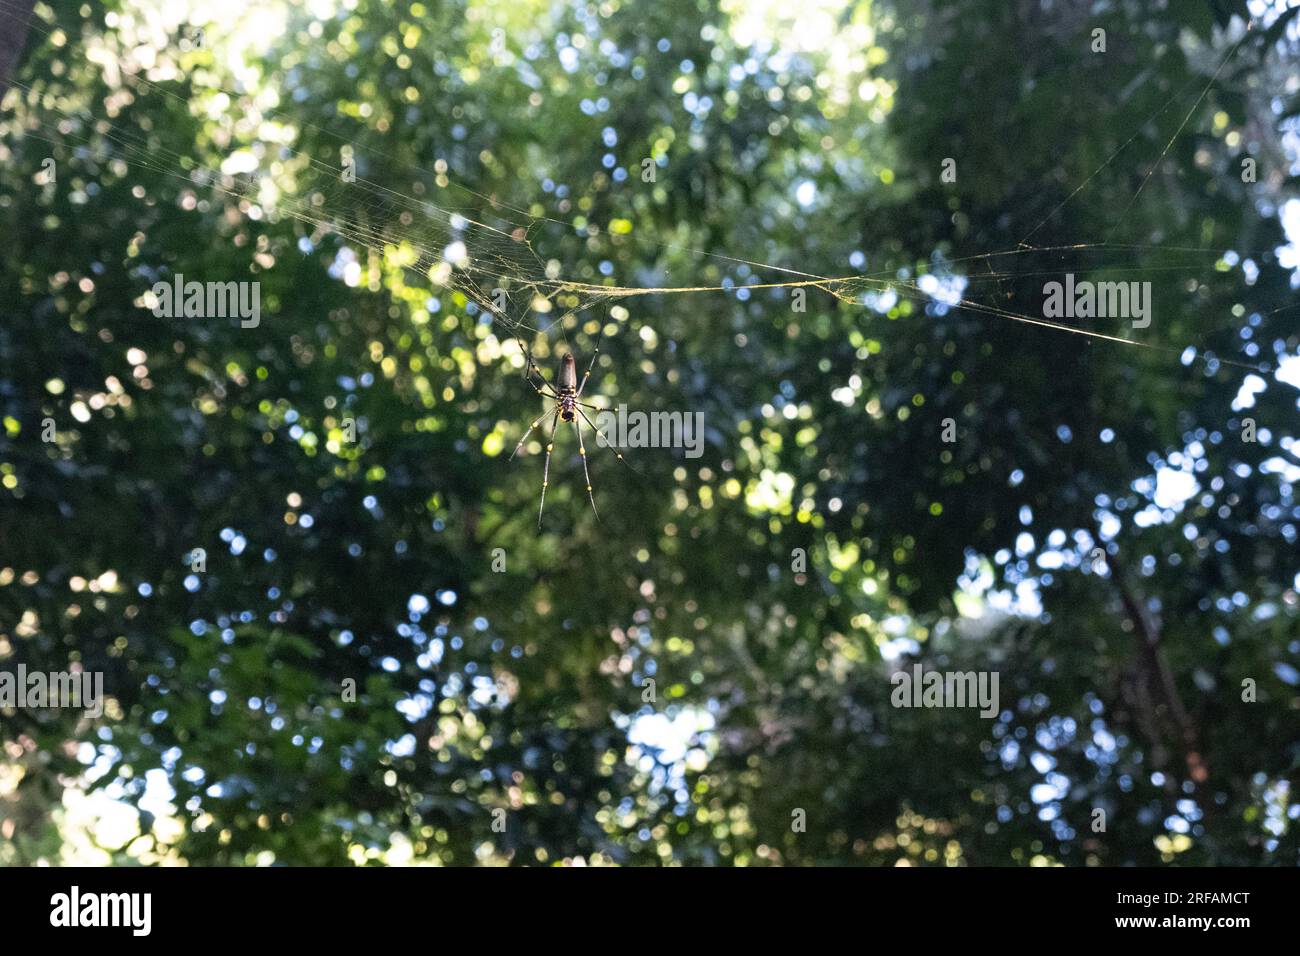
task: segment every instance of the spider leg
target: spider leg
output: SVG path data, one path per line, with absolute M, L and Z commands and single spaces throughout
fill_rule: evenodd
M 597 340 L 595 349 L 588 367 L 576 392 L 577 397 L 581 396 L 590 376 L 596 360 L 600 352 L 600 345 L 603 338 L 604 323 L 602 321 L 601 328 L 601 335 Z
M 511 334 L 526 360 L 524 378 L 537 393 L 547 398 L 558 399 L 559 397 L 538 366 L 533 358 L 530 346 L 526 345 L 518 333 L 518 323 L 511 329 Z M 541 383 L 540 387 L 534 379 L 535 374 Z
M 512 461 L 522 447 L 533 430 L 548 416 L 545 411 L 542 416 L 533 421 L 517 445 L 514 451 L 508 460 Z M 558 412 L 558 408 L 555 410 Z
M 599 354 L 599 343 L 594 352 L 591 361 L 577 389 L 576 396 L 581 396 L 591 374 L 592 368 Z
M 525 378 L 534 390 L 545 397 L 559 399 L 552 385 L 548 382 L 533 358 L 529 347 L 516 335 L 516 340 L 526 357 Z M 541 380 L 542 388 L 539 387 L 533 378 L 534 374 Z M 549 390 L 543 392 L 542 387 Z
M 599 514 L 594 501 L 593 491 L 589 475 L 587 459 L 579 420 L 575 417 L 572 421 L 578 440 L 580 457 L 582 461 L 586 483 L 586 487 L 591 505 L 598 521 L 599 521 Z
M 558 420 L 560 410 L 557 406 L 552 416 L 550 433 L 547 445 L 539 511 L 538 526 L 541 530 L 545 496 L 549 481 L 549 466 L 553 450 L 556 424 Z
M 526 376 L 526 380 L 534 389 L 537 393 L 545 398 L 558 400 L 560 396 L 555 392 L 553 386 L 543 378 L 541 388 L 536 384 L 530 376 Z M 543 388 L 548 389 L 543 392 Z
M 609 443 L 604 437 L 596 426 L 591 421 L 583 411 L 579 408 L 576 413 L 592 428 L 596 435 L 598 445 L 608 448 L 614 452 L 619 461 L 639 475 L 640 471 L 630 464 L 624 457 L 617 447 Z

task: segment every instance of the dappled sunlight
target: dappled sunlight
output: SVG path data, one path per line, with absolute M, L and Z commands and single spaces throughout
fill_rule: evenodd
M 104 8 L 40 5 L 0 122 L 0 302 L 0 547 L 0 670 L 104 677 L 103 712 L 58 698 L 32 706 L 0 684 L 0 862 L 102 865 L 1247 865 L 1296 863 L 1300 803 L 1286 779 L 1300 674 L 1298 242 L 1295 23 L 1260 5 L 1249 30 L 1241 15 L 960 1 L 952 10 L 871 2 L 594 3 L 113 0 Z

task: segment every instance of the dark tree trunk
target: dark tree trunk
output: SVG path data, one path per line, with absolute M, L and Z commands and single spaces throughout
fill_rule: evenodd
M 28 31 L 28 22 L 31 16 L 35 0 L 11 0 L 0 7 L 0 99 L 6 93 L 23 52 Z

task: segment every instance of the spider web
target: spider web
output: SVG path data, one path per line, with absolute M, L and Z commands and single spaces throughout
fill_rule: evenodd
M 1221 60 L 1102 242 L 1033 246 L 1029 240 L 1139 137 L 1141 128 L 1186 98 L 1198 84 L 1191 80 L 1150 117 L 1013 248 L 940 260 L 945 273 L 909 274 L 894 270 L 838 276 L 817 275 L 773 264 L 687 247 L 633 233 L 631 240 L 743 267 L 751 282 L 666 286 L 595 283 L 565 278 L 554 260 L 546 262 L 536 247 L 537 234 L 546 223 L 573 230 L 570 223 L 536 214 L 449 180 L 445 172 L 404 166 L 415 175 L 408 193 L 368 178 L 342 159 L 344 148 L 396 163 L 396 158 L 269 106 L 255 108 L 259 118 L 283 117 L 286 135 L 309 129 L 340 142 L 340 166 L 283 143 L 255 142 L 261 157 L 241 145 L 234 155 L 255 160 L 255 168 L 241 173 L 207 165 L 192 155 L 167 149 L 145 131 L 58 107 L 33 86 L 13 82 L 58 119 L 26 115 L 23 137 L 54 144 L 74 145 L 102 155 L 108 143 L 127 164 L 181 180 L 191 189 L 207 189 L 252 219 L 290 217 L 312 230 L 313 246 L 326 235 L 336 235 L 355 252 L 379 253 L 423 282 L 458 293 L 527 354 L 524 336 L 545 340 L 557 330 L 567 344 L 567 320 L 593 307 L 650 295 L 734 295 L 740 290 L 819 290 L 848 305 L 862 309 L 885 294 L 925 304 L 935 300 L 934 286 L 926 287 L 926 278 L 950 276 L 961 280 L 961 293 L 949 293 L 945 304 L 1003 320 L 1128 347 L 1185 356 L 1188 344 L 1170 345 L 1065 324 L 996 304 L 1005 280 L 1061 275 L 1061 260 L 1069 256 L 1091 257 L 1085 268 L 1121 272 L 1202 270 L 1222 254 L 1214 249 L 1116 243 L 1111 240 L 1165 156 L 1257 24 L 1253 19 Z M 192 100 L 136 73 L 121 72 L 127 84 L 173 98 L 193 109 Z M 1267 373 L 1274 367 L 1218 357 L 1196 348 L 1193 360 Z M 1122 256 L 1139 251 L 1159 254 L 1159 261 L 1128 269 L 1105 260 L 1106 254 Z M 247 94 L 213 85 L 201 87 L 204 93 L 225 94 L 233 108 Z M 30 30 L 50 36 L 33 11 L 28 18 Z M 0 19 L 13 16 L 12 0 L 0 0 Z M 233 140 L 235 117 L 228 111 L 221 117 Z M 436 203 L 429 197 L 465 203 L 459 206 Z M 599 227 L 585 226 L 582 235 L 598 235 Z M 1294 303 L 1261 314 L 1266 315 L 1297 307 Z M 1265 251 L 1242 254 L 1269 257 Z

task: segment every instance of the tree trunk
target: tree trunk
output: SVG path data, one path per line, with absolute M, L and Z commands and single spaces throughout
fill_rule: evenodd
M 35 0 L 10 0 L 0 7 L 0 99 L 3 99 L 23 53 L 30 20 Z
M 1161 646 L 1160 629 L 1147 612 L 1145 604 L 1129 590 L 1120 562 L 1109 552 L 1105 552 L 1105 559 L 1122 604 L 1139 640 L 1138 657 L 1139 671 L 1161 697 L 1174 727 L 1178 748 L 1184 759 L 1188 776 L 1194 785 L 1196 798 L 1208 830 L 1214 810 L 1208 782 L 1208 771 L 1196 727 L 1178 690 L 1174 675 Z

